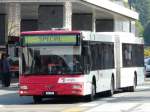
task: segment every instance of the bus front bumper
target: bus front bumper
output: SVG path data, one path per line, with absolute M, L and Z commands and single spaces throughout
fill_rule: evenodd
M 39 85 L 27 85 L 21 86 L 19 92 L 20 96 L 37 96 L 35 95 L 40 96 L 60 96 L 64 95 L 79 96 L 83 96 L 83 84 L 62 84 L 60 85 L 56 85 L 55 87 L 51 87 L 48 85 L 43 86 Z M 35 87 L 36 86 L 38 87 Z

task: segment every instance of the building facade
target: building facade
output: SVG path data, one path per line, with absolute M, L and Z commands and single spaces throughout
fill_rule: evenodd
M 135 12 L 124 6 L 124 0 L 0 0 L 0 46 L 5 46 L 9 39 L 10 38 L 16 37 L 20 37 L 20 32 L 22 31 L 39 30 L 49 30 L 55 28 L 63 28 L 71 30 L 85 30 L 97 32 L 130 32 L 135 33 L 135 22 L 138 18 L 138 13 Z

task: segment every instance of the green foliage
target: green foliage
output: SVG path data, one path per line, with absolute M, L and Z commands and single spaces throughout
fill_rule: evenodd
M 138 11 L 136 12 L 139 12 L 139 16 L 140 20 L 141 23 L 144 28 L 144 33 L 143 34 L 145 42 L 150 45 L 150 0 L 129 0 L 129 4 L 134 8 Z M 139 24 L 140 23 L 136 23 L 136 27 L 137 27 L 140 33 L 141 36 L 143 31 L 142 28 Z
M 144 27 L 145 28 L 150 21 L 150 0 L 129 0 L 129 4 L 139 12 L 140 16 L 140 20 L 142 24 Z
M 139 35 L 138 33 L 139 37 L 143 37 L 144 30 L 143 26 L 142 26 L 140 21 L 136 21 L 135 25 L 139 33 Z
M 144 32 L 144 39 L 146 43 L 146 44 L 150 44 L 150 22 L 145 29 Z
M 144 57 L 150 57 L 150 48 L 145 48 L 144 51 Z

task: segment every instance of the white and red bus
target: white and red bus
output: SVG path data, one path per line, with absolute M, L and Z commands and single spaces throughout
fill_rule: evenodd
M 135 38 L 132 34 L 128 33 L 94 33 L 90 32 L 70 31 L 50 31 L 37 31 L 21 32 L 21 38 L 20 61 L 20 71 L 19 86 L 20 84 L 19 94 L 22 96 L 32 96 L 35 103 L 40 102 L 44 97 L 67 96 L 86 96 L 89 100 L 93 100 L 96 93 L 106 91 L 107 95 L 112 95 L 116 89 L 124 88 L 129 91 L 134 91 L 136 85 L 140 84 L 144 81 L 143 48 L 143 43 L 141 39 Z

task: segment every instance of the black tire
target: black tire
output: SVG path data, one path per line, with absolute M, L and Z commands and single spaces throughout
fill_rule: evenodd
M 112 76 L 111 81 L 111 86 L 110 95 L 112 96 L 114 93 L 115 87 L 114 82 L 114 78 Z
M 133 86 L 132 86 L 125 88 L 125 91 L 130 92 L 134 92 L 136 88 L 137 84 L 137 79 L 135 75 L 134 77 L 134 81 Z
M 96 90 L 96 85 L 93 83 L 92 82 L 91 94 L 87 96 L 85 96 L 85 100 L 86 102 L 90 102 L 94 100 L 95 100 Z
M 137 84 L 137 79 L 135 75 L 134 77 L 134 81 L 133 86 L 130 87 L 130 92 L 134 92 L 136 88 Z
M 38 104 L 42 102 L 42 98 L 39 96 L 33 96 L 33 100 L 35 104 Z

